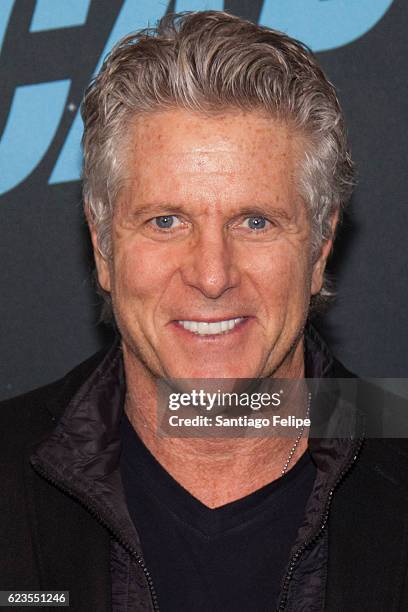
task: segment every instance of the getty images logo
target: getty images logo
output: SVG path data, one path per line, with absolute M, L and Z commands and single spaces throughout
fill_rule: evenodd
M 71 79 L 17 86 L 11 101 L 10 109 L 0 143 L 0 194 L 9 191 L 25 180 L 35 169 L 49 149 L 68 103 L 68 98 L 71 87 Z M 259 23 L 284 31 L 308 44 L 314 51 L 329 50 L 349 43 L 365 34 L 381 19 L 390 7 L 393 0 L 265 0 L 259 15 Z M 87 0 L 71 0 L 67 2 L 56 2 L 52 0 L 37 0 L 27 35 L 33 33 L 82 26 L 86 23 L 91 2 Z M 94 72 L 99 70 L 103 58 L 117 40 L 129 32 L 155 23 L 163 14 L 166 8 L 164 0 L 125 0 L 117 17 Z M 78 180 L 80 175 L 80 145 L 82 126 L 80 115 L 77 111 L 49 178 L 51 184 Z M 174 11 L 211 9 L 222 10 L 224 6 L 223 0 L 175 0 Z M 0 51 L 14 5 L 14 0 L 0 0 Z

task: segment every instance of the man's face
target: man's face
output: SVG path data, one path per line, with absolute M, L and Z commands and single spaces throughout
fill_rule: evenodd
M 115 316 L 121 333 L 126 358 L 158 375 L 176 378 L 251 378 L 270 375 L 289 377 L 302 375 L 303 361 L 302 330 L 306 319 L 311 293 L 319 292 L 328 246 L 313 266 L 310 253 L 311 231 L 305 206 L 296 192 L 296 173 L 302 153 L 302 141 L 286 125 L 256 113 L 230 112 L 223 115 L 208 117 L 179 110 L 138 117 L 132 125 L 123 188 L 116 203 L 112 236 L 113 256 L 110 265 L 96 252 L 98 275 L 102 287 L 111 292 Z

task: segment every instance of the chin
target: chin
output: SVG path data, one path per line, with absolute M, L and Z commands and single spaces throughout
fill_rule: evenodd
M 175 367 L 170 368 L 169 373 L 172 378 L 199 379 L 230 379 L 251 378 L 255 378 L 259 375 L 254 369 L 249 366 L 233 367 L 229 364 L 224 365 L 220 364 L 194 365 L 194 367 L 191 363 Z

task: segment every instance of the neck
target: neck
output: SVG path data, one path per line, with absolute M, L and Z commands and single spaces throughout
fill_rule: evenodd
M 250 494 L 281 476 L 283 468 L 294 445 L 295 439 L 291 437 L 224 438 L 188 438 L 162 437 L 157 434 L 157 409 L 156 400 L 157 392 L 154 378 L 148 375 L 140 362 L 133 359 L 124 346 L 124 360 L 127 388 L 125 410 L 130 421 L 147 448 L 172 477 L 192 495 L 210 508 L 215 508 L 234 501 Z M 292 375 L 285 378 L 304 378 L 303 353 L 303 341 L 296 349 L 301 357 L 298 361 L 297 368 L 292 370 Z M 297 445 L 288 469 L 292 468 L 307 448 L 307 439 L 303 436 Z

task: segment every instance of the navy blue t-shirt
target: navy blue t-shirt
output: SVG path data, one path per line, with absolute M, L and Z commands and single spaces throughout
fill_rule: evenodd
M 130 515 L 140 536 L 145 561 L 152 578 L 161 612 L 265 612 L 275 608 L 279 596 L 281 583 L 298 530 L 303 521 L 305 507 L 313 486 L 316 470 L 308 452 L 285 475 L 247 496 L 218 508 L 210 509 L 194 497 L 174 480 L 147 449 L 124 413 L 121 425 L 121 474 Z

